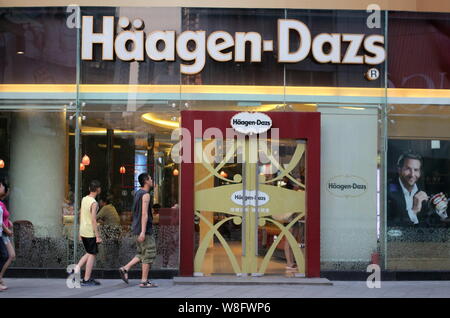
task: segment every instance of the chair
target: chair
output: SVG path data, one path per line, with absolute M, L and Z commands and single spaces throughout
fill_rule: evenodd
M 19 220 L 13 222 L 14 237 L 14 241 L 16 250 L 20 249 L 21 242 L 24 241 L 29 241 L 34 240 L 35 236 L 34 228 L 33 223 L 27 220 Z

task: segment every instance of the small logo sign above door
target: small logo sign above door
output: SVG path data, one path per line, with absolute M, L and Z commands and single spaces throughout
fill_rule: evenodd
M 272 125 L 272 121 L 270 117 L 265 114 L 261 113 L 256 113 L 242 112 L 235 115 L 231 118 L 231 125 L 235 131 L 244 134 L 260 134 L 265 132 L 269 130 Z

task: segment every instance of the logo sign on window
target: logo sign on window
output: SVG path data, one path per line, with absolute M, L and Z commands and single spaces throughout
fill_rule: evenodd
M 270 198 L 269 195 L 261 191 L 255 192 L 257 191 L 253 190 L 245 191 L 245 197 L 244 194 L 244 190 L 234 192 L 231 196 L 231 200 L 236 204 L 242 206 L 244 206 L 244 201 L 246 206 L 260 206 L 264 205 L 268 203 Z
M 366 181 L 362 178 L 357 176 L 351 175 L 342 175 L 333 177 L 328 181 L 326 185 L 327 189 L 333 196 L 340 197 L 349 198 L 361 196 L 367 192 L 368 185 Z
M 231 118 L 231 125 L 235 131 L 239 132 L 239 133 L 252 135 L 253 134 L 259 134 L 263 133 L 267 131 L 271 128 L 272 124 L 272 120 L 268 115 L 261 113 L 256 113 L 242 112 L 235 115 Z

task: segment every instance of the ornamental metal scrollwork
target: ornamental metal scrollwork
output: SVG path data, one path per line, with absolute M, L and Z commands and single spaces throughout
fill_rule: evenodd
M 217 237 L 225 251 L 235 274 L 243 273 L 251 269 L 261 274 L 265 273 L 278 244 L 285 238 L 292 250 L 294 258 L 298 266 L 298 272 L 305 274 L 304 255 L 290 230 L 305 214 L 305 191 L 297 191 L 276 186 L 270 184 L 286 177 L 294 184 L 305 190 L 305 185 L 290 174 L 297 167 L 305 151 L 305 143 L 297 143 L 289 164 L 283 166 L 267 148 L 258 149 L 250 142 L 246 141 L 240 144 L 233 142 L 233 146 L 227 151 L 222 161 L 218 162 L 216 167 L 199 157 L 204 155 L 203 140 L 195 142 L 195 155 L 197 159 L 196 163 L 200 163 L 206 170 L 207 175 L 195 183 L 196 188 L 211 178 L 217 178 L 228 183 L 224 185 L 195 191 L 195 214 L 209 229 L 203 236 L 196 253 L 194 261 L 194 270 L 200 273 L 210 243 Z M 245 231 L 258 231 L 258 226 L 262 226 L 266 223 L 270 223 L 279 229 L 280 233 L 271 245 L 262 259 L 258 268 L 258 257 L 242 256 L 242 264 L 240 265 L 229 244 L 219 231 L 220 227 L 231 220 L 238 225 L 246 226 Z M 247 180 L 242 182 L 249 170 L 257 170 L 257 163 L 244 162 L 242 174 L 236 174 L 231 180 L 218 173 L 236 153 L 239 146 L 244 146 L 247 155 L 249 151 L 260 151 L 266 155 L 270 162 L 280 173 L 274 178 L 266 180 L 253 174 L 258 181 Z M 270 200 L 259 208 L 258 221 L 243 223 L 244 209 L 251 217 L 256 207 L 238 205 L 239 201 L 232 202 L 231 198 L 232 194 L 243 190 L 243 185 L 251 193 L 255 192 L 256 182 L 258 182 L 257 190 L 269 194 Z M 230 216 L 214 224 L 203 214 L 204 212 L 222 213 Z M 272 218 L 272 215 L 293 214 L 293 219 L 286 225 Z M 255 235 L 248 235 L 250 241 L 246 245 L 256 243 L 251 241 Z

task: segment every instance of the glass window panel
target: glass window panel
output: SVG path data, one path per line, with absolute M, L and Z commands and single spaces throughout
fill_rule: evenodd
M 98 217 L 103 243 L 99 245 L 97 267 L 108 269 L 124 265 L 136 255 L 135 237 L 131 233 L 133 197 L 135 193 L 140 187 L 137 177 L 143 172 L 149 173 L 155 183 L 150 192 L 153 200 L 153 212 L 158 211 L 158 215 L 153 214 L 153 229 L 156 242 L 157 256 L 151 268 L 155 269 L 164 268 L 178 269 L 179 224 L 178 219 L 178 189 L 179 167 L 172 160 L 170 155 L 172 147 L 178 141 L 171 138 L 171 134 L 174 127 L 166 124 L 178 125 L 178 113 L 167 101 L 140 105 L 136 111 L 126 111 L 127 106 L 116 100 L 114 104 L 99 104 L 93 101 L 85 101 L 83 111 L 84 118 L 81 130 L 81 157 L 88 156 L 90 163 L 83 168 L 80 193 L 84 196 L 88 194 L 89 183 L 93 180 L 99 180 L 102 186 L 102 192 L 97 199 L 102 209 L 98 213 Z M 82 245 L 80 244 L 80 256 L 84 253 Z

